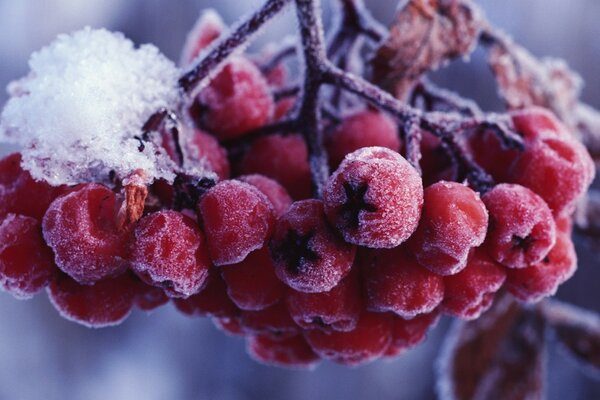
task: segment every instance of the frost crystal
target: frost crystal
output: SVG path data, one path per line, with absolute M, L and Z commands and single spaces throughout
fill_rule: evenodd
M 111 170 L 123 179 L 141 168 L 149 180 L 159 178 L 172 179 L 174 166 L 160 145 L 145 142 L 143 147 L 137 139 L 146 120 L 159 108 L 173 106 L 178 98 L 177 82 L 179 71 L 154 45 L 144 45 L 136 49 L 131 41 L 119 33 L 86 28 L 68 35 L 61 35 L 51 44 L 32 55 L 29 62 L 31 71 L 26 77 L 9 85 L 11 97 L 0 116 L 0 140 L 22 145 L 23 165 L 36 179 L 44 180 L 54 185 L 106 180 Z

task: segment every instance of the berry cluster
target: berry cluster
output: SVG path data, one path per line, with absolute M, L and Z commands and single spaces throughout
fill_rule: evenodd
M 594 165 L 584 147 L 547 111 L 532 108 L 511 114 L 523 148 L 506 148 L 497 133 L 490 129 L 463 136 L 465 154 L 491 174 L 498 184 L 479 192 L 465 184 L 458 173 L 459 161 L 441 162 L 449 147 L 431 132 L 424 132 L 420 142 L 422 174 L 399 153 L 407 146 L 400 138 L 398 123 L 387 114 L 367 108 L 349 111 L 327 122 L 325 145 L 332 172 L 319 198 L 311 197 L 311 167 L 306 139 L 295 131 L 260 132 L 260 128 L 278 121 L 293 110 L 295 98 L 274 95 L 288 82 L 283 62 L 267 70 L 249 58 L 238 54 L 201 90 L 187 110 L 195 126 L 180 126 L 176 136 L 167 129 L 160 130 L 163 149 L 176 163 L 214 172 L 211 178 L 179 175 L 175 182 L 157 181 L 150 187 L 139 218 L 123 219 L 123 209 L 129 206 L 124 189 L 95 183 L 58 187 L 35 181 L 20 165 L 19 153 L 0 160 L 0 283 L 5 290 L 24 299 L 46 287 L 50 299 L 62 316 L 91 327 L 114 325 L 124 320 L 134 307 L 149 311 L 170 301 L 185 315 L 211 317 L 217 327 L 228 334 L 246 336 L 248 352 L 260 362 L 291 367 L 312 367 L 322 358 L 353 366 L 382 357 L 393 357 L 421 342 L 442 313 L 473 320 L 489 308 L 502 287 L 522 301 L 533 302 L 552 294 L 576 269 L 576 257 L 570 236 L 572 211 L 594 177 Z M 223 28 L 212 19 L 200 23 L 188 40 L 184 62 L 192 60 Z

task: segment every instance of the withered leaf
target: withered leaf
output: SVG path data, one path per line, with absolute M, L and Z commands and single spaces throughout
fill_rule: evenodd
M 440 361 L 439 376 L 440 380 L 439 391 L 440 398 L 449 400 L 486 399 L 543 399 L 544 363 L 544 339 L 545 323 L 539 314 L 523 308 L 506 296 L 497 300 L 493 308 L 477 320 L 469 322 L 457 322 L 446 341 L 443 355 Z
M 478 7 L 470 0 L 411 0 L 398 11 L 387 38 L 377 51 L 373 61 L 373 75 L 375 82 L 401 98 L 407 93 L 413 81 L 419 78 L 423 73 L 437 68 L 445 62 L 454 58 L 470 54 L 476 43 L 483 24 L 483 17 Z
M 573 355 L 590 371 L 596 373 L 592 375 L 597 378 L 600 371 L 600 316 L 593 312 L 581 309 L 575 306 L 556 301 L 546 301 L 541 309 L 549 325 L 555 330 L 557 338 L 569 351 Z

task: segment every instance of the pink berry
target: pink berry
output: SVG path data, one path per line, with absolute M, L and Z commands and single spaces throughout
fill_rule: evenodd
M 373 248 L 391 248 L 397 246 L 409 238 L 417 227 L 423 202 L 423 190 L 421 178 L 415 169 L 399 154 L 386 148 L 378 147 L 371 147 L 358 150 L 348 155 L 326 184 L 323 195 L 326 213 L 329 220 L 341 233 L 347 242 Z
M 248 354 L 255 360 L 266 365 L 272 365 L 280 367 L 298 369 L 310 369 L 314 368 L 320 359 L 308 345 L 302 335 L 280 338 L 274 338 L 271 336 L 257 335 L 248 337 L 246 341 L 247 349 Z
M 482 244 L 485 238 L 488 224 L 488 214 L 485 207 L 478 194 L 463 184 L 452 182 L 440 181 L 426 188 L 424 192 L 424 203 L 420 222 L 416 232 L 409 241 L 410 247 L 419 263 L 434 273 L 441 275 L 451 275 L 457 273 L 466 266 L 467 258 L 470 250 Z
M 219 272 L 214 270 L 209 273 L 206 285 L 200 292 L 185 299 L 173 299 L 174 303 L 177 309 L 188 316 L 232 317 L 239 314 L 239 310 L 227 295 L 225 284 L 221 277 Z
M 208 191 L 201 199 L 198 206 L 207 238 L 209 253 L 214 264 L 218 266 L 238 263 L 244 260 L 249 253 L 262 247 L 270 235 L 274 222 L 274 211 L 268 199 L 256 188 L 248 184 L 237 181 L 222 181 Z
M 171 297 L 187 297 L 198 292 L 204 284 L 210 267 L 210 263 L 203 233 L 199 229 L 195 221 L 179 212 L 168 210 L 151 213 L 142 218 L 135 228 L 130 261 L 132 270 L 147 284 L 163 288 Z
M 232 317 L 213 317 L 212 320 L 213 323 L 216 327 L 227 335 L 232 336 L 245 336 L 246 334 L 242 325 L 239 317 L 234 316 Z
M 343 241 L 326 222 L 322 202 L 315 199 L 296 201 L 283 216 L 277 221 L 270 244 L 270 248 L 275 267 L 275 272 L 282 281 L 295 290 L 312 293 L 329 291 L 337 285 L 351 269 L 356 251 L 355 247 Z
M 87 184 L 64 196 L 57 198 L 50 206 L 44 217 L 42 226 L 45 240 L 54 252 L 56 264 L 62 270 L 78 282 L 84 284 L 90 284 L 101 279 L 117 275 L 125 271 L 129 265 L 126 259 L 126 233 L 118 229 L 116 216 L 118 204 L 115 194 L 109 189 L 99 184 Z
M 169 302 L 169 298 L 166 294 L 162 288 L 157 287 L 148 285 L 138 280 L 138 285 L 137 294 L 134 299 L 134 304 L 140 309 L 144 311 L 151 311 Z
M 437 324 L 440 314 L 437 310 L 427 314 L 422 314 L 411 319 L 404 319 L 396 315 L 393 318 L 393 325 L 392 340 L 390 345 L 383 356 L 387 357 L 395 357 L 401 354 L 405 351 L 416 346 L 425 340 L 428 331 Z
M 284 187 L 276 181 L 260 174 L 252 174 L 250 175 L 245 175 L 237 177 L 236 179 L 249 184 L 255 187 L 267 197 L 271 203 L 274 209 L 276 218 L 284 214 L 292 203 L 292 199 Z
M 216 173 L 220 180 L 228 179 L 230 174 L 230 167 L 226 151 L 214 137 L 200 130 L 195 128 L 187 146 L 187 153 L 193 164 L 202 167 L 208 168 Z
M 490 226 L 484 246 L 494 260 L 509 268 L 524 268 L 530 265 L 541 261 L 548 253 L 556 241 L 556 229 L 551 210 L 541 197 L 523 186 L 512 184 L 499 184 L 484 195 L 483 200 L 488 210 L 490 217 Z
M 39 221 L 31 217 L 12 214 L 8 214 L 0 224 L 0 287 L 17 298 L 24 299 L 30 298 L 46 286 L 57 270 L 53 260 L 53 255 L 43 239 Z
M 242 311 L 241 316 L 241 324 L 246 332 L 252 334 L 269 335 L 276 337 L 290 336 L 298 333 L 299 329 L 290 316 L 284 302 L 282 301 L 265 309 L 257 311 Z
M 211 10 L 201 14 L 191 31 L 188 34 L 182 51 L 180 64 L 183 66 L 187 66 L 207 47 L 223 33 L 227 27 L 218 15 Z

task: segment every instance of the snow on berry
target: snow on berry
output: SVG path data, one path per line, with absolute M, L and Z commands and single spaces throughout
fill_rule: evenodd
M 35 179 L 44 180 L 53 185 L 106 181 L 111 171 L 119 177 L 123 178 L 140 169 L 144 170 L 149 180 L 160 177 L 173 180 L 172 163 L 167 155 L 151 142 L 146 142 L 142 151 L 138 138 L 146 121 L 157 109 L 177 105 L 178 93 L 177 85 L 178 69 L 152 45 L 144 45 L 136 49 L 132 42 L 119 33 L 113 33 L 103 29 L 95 30 L 86 28 L 68 35 L 62 34 L 50 45 L 33 54 L 30 59 L 30 73 L 16 83 L 20 90 L 8 101 L 0 118 L 0 140 L 24 146 L 22 165 Z
M 130 260 L 132 270 L 147 284 L 164 288 L 167 293 L 174 297 L 188 297 L 198 292 L 206 281 L 211 263 L 208 257 L 208 252 L 204 236 L 194 220 L 183 214 L 172 210 L 166 210 L 153 213 L 142 218 L 135 227 L 134 236 L 131 246 L 131 255 Z
M 360 149 L 348 155 L 336 171 L 330 177 L 324 189 L 323 196 L 327 217 L 349 243 L 374 248 L 391 248 L 397 246 L 409 238 L 417 227 L 423 202 L 423 188 L 421 178 L 416 170 L 399 154 L 389 149 L 381 147 L 370 147 Z
M 246 341 L 247 351 L 250 356 L 255 360 L 263 364 L 296 369 L 312 369 L 316 366 L 320 359 L 308 345 L 302 335 L 297 335 L 289 337 L 273 338 L 272 336 L 259 335 L 248 337 Z

